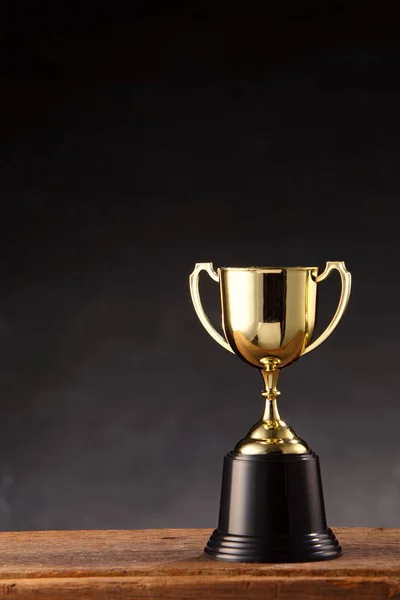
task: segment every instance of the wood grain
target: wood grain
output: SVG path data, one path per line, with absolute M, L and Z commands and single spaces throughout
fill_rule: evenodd
M 400 598 L 400 529 L 334 528 L 344 549 L 344 556 L 338 560 L 315 563 L 287 564 L 246 564 L 215 562 L 206 558 L 201 552 L 212 530 L 198 529 L 176 529 L 125 531 L 57 531 L 0 533 L 0 597 L 10 597 L 49 600 L 108 598 L 112 600 L 133 599 L 148 599 L 226 600 L 235 598 L 255 600 L 336 599 L 363 599 L 374 600 Z

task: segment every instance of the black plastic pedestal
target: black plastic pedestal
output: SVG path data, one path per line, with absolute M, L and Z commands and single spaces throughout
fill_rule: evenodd
M 223 475 L 220 511 L 218 528 L 213 533 L 205 549 L 206 554 L 212 559 L 239 562 L 301 562 L 333 559 L 341 556 L 341 548 L 332 531 L 327 527 L 318 456 L 311 452 L 301 455 L 244 455 L 231 452 L 225 457 Z

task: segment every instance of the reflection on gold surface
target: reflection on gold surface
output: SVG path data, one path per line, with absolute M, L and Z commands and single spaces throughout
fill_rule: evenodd
M 247 363 L 259 369 L 263 377 L 265 387 L 263 395 L 267 401 L 263 418 L 235 448 L 239 453 L 254 454 L 277 452 L 282 453 L 305 453 L 308 447 L 278 415 L 276 401 L 279 394 L 276 385 L 280 370 L 322 343 L 335 329 L 344 313 L 350 296 L 351 278 L 343 262 L 328 262 L 323 273 L 318 275 L 318 267 L 270 267 L 220 268 L 215 272 L 211 263 L 197 263 L 190 277 L 190 290 L 196 312 L 201 322 L 210 335 L 226 349 L 234 353 Z M 340 273 L 342 290 L 338 307 L 332 320 L 326 329 L 316 340 L 312 341 L 315 326 L 317 302 L 317 287 L 335 268 Z M 199 294 L 199 274 L 204 269 L 220 286 L 223 337 L 214 329 L 204 311 Z
M 247 340 L 242 331 L 232 331 L 232 347 L 239 356 L 251 364 L 258 367 L 262 367 L 265 360 L 271 357 L 275 357 L 280 359 L 280 369 L 297 359 L 302 353 L 305 346 L 306 336 L 306 332 L 298 331 L 288 343 L 280 347 L 270 348 L 261 348 L 257 345 Z

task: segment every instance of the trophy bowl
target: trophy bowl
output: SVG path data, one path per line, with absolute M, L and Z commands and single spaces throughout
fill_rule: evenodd
M 327 262 L 325 270 L 319 275 L 318 267 L 223 267 L 215 271 L 211 263 L 197 263 L 190 277 L 190 288 L 193 304 L 200 321 L 213 339 L 226 349 L 260 371 L 264 385 L 263 395 L 265 402 L 263 416 L 225 458 L 224 464 L 219 523 L 205 549 L 207 555 L 213 559 L 249 562 L 285 562 L 323 560 L 340 556 L 341 549 L 332 531 L 327 527 L 318 457 L 280 416 L 277 405 L 278 391 L 277 382 L 281 370 L 320 345 L 335 329 L 342 317 L 349 299 L 351 287 L 351 276 L 343 262 Z M 341 277 L 342 289 L 338 307 L 329 325 L 318 338 L 313 339 L 317 308 L 318 284 L 327 278 L 336 269 Z M 204 311 L 199 294 L 199 275 L 204 269 L 220 286 L 222 337 L 213 327 Z

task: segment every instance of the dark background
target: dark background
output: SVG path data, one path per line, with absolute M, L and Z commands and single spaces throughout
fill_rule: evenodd
M 214 266 L 259 264 L 324 265 L 326 260 L 345 260 L 354 280 L 353 296 L 342 324 L 325 345 L 287 369 L 281 377 L 281 414 L 320 455 L 330 525 L 400 526 L 400 455 L 398 433 L 399 246 L 400 144 L 399 42 L 395 4 L 336 1 L 267 3 L 263 6 L 225 2 L 135 3 L 128 12 L 117 1 L 103 6 L 86 2 L 15 1 L 1 4 L 0 53 L 1 154 L 0 431 L 0 528 L 6 530 L 54 528 L 118 528 L 215 526 L 217 518 L 222 458 L 261 415 L 261 377 L 210 339 L 198 321 L 189 299 L 188 276 L 196 261 L 214 261 Z M 337 275 L 321 286 L 319 331 L 328 321 L 340 294 Z M 214 323 L 219 321 L 217 285 L 203 281 L 204 302 Z

